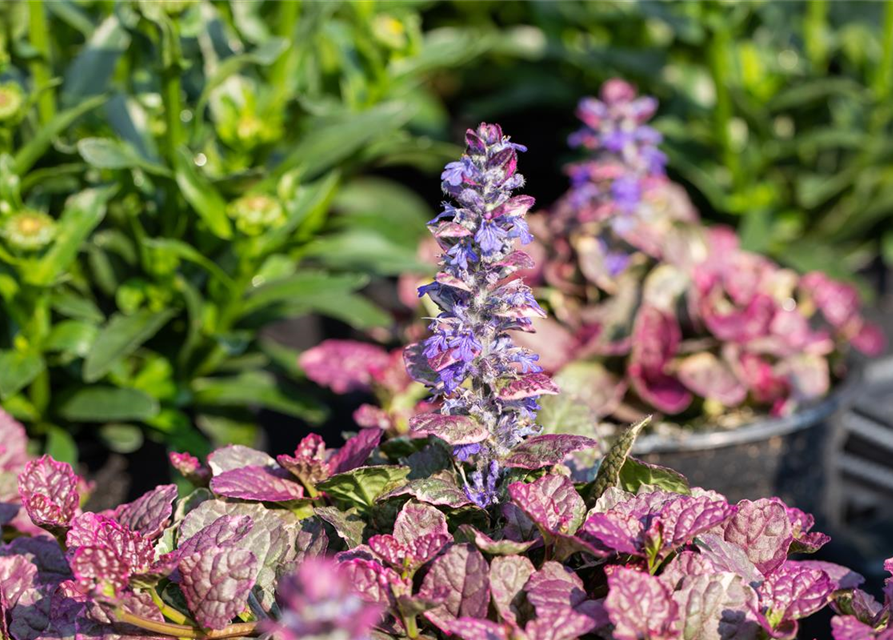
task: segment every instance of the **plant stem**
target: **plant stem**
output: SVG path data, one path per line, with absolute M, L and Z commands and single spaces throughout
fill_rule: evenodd
M 164 616 L 171 620 L 176 624 L 185 625 L 188 619 L 183 613 L 173 608 L 166 604 L 154 589 L 148 589 L 149 594 L 155 604 Z
M 827 30 L 828 0 L 810 0 L 807 5 L 804 26 L 805 46 L 808 58 L 815 72 L 822 73 L 826 72 L 828 63 Z
M 48 123 L 55 115 L 55 100 L 54 91 L 50 86 L 52 77 L 51 64 L 51 52 L 48 29 L 43 0 L 29 0 L 28 4 L 29 14 L 29 42 L 39 54 L 30 64 L 31 73 L 33 78 L 33 90 L 41 92 L 38 99 L 38 111 L 42 124 Z
M 227 638 L 248 637 L 257 637 L 260 633 L 255 622 L 234 624 L 219 630 L 205 630 L 190 626 L 149 620 L 122 610 L 118 610 L 114 613 L 119 622 L 132 625 L 155 633 L 167 636 L 200 640 L 222 640 Z
M 414 639 L 419 636 L 419 632 L 416 617 L 415 615 L 404 615 L 403 620 L 406 630 L 408 638 Z

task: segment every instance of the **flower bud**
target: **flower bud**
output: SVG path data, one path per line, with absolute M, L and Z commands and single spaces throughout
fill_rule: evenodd
M 284 210 L 278 200 L 263 194 L 255 194 L 241 197 L 228 205 L 227 212 L 230 218 L 234 220 L 238 230 L 247 236 L 257 236 L 268 230 L 282 226 L 286 219 Z
M 0 228 L 0 234 L 12 248 L 22 251 L 36 251 L 45 247 L 52 241 L 56 233 L 56 223 L 51 217 L 41 212 L 30 210 L 24 210 L 6 219 Z

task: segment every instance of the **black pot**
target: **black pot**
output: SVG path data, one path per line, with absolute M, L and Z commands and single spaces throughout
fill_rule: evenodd
M 735 429 L 688 433 L 676 439 L 656 434 L 640 436 L 632 453 L 642 460 L 672 468 L 686 476 L 691 484 L 720 492 L 731 501 L 779 496 L 789 505 L 820 516 L 826 514 L 829 489 L 830 467 L 839 429 L 839 417 L 852 403 L 861 376 L 852 371 L 846 381 L 824 400 L 783 418 L 767 418 Z

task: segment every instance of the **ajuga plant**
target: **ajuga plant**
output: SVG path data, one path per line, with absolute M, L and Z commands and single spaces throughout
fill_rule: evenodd
M 0 4 L 0 305 L 0 402 L 58 457 L 73 460 L 72 438 L 100 440 L 120 452 L 138 449 L 144 433 L 182 448 L 203 449 L 207 440 L 253 442 L 254 408 L 272 409 L 316 424 L 325 419 L 326 406 L 302 389 L 294 352 L 263 338 L 261 331 L 275 321 L 321 313 L 361 329 L 390 324 L 390 317 L 358 292 L 375 274 L 391 275 L 411 264 L 427 211 L 392 181 L 355 177 L 367 164 L 409 162 L 436 170 L 455 148 L 431 141 L 445 126 L 432 91 L 421 81 L 432 69 L 461 62 L 480 49 L 462 27 L 430 37 L 422 31 L 416 7 L 399 3 L 197 2 L 119 2 L 72 6 L 38 2 Z M 434 108 L 416 116 L 419 102 Z
M 5 489 L 0 507 L 0 632 L 11 640 L 207 638 L 261 637 L 283 639 L 459 638 L 466 640 L 571 640 L 578 638 L 627 640 L 794 639 L 801 621 L 829 605 L 839 614 L 832 623 L 836 640 L 889 639 L 893 583 L 888 581 L 882 606 L 858 588 L 863 578 L 839 565 L 794 557 L 818 550 L 829 538 L 813 530 L 813 518 L 773 497 L 731 504 L 720 494 L 689 486 L 681 475 L 627 456 L 640 424 L 612 445 L 592 482 L 580 481 L 559 446 L 525 451 L 523 467 L 485 509 L 463 490 L 449 430 L 441 436 L 393 438 L 380 446 L 381 429 L 363 429 L 337 450 L 328 450 L 317 435 L 307 436 L 291 455 L 273 456 L 241 445 L 226 446 L 202 460 L 188 454 L 172 454 L 171 461 L 189 481 L 157 487 L 136 500 L 99 513 L 89 510 L 90 485 L 52 457 L 30 458 L 24 428 L 5 413 L 0 413 L 0 485 Z
M 884 347 L 880 330 L 863 319 L 856 289 L 817 272 L 801 275 L 742 248 L 734 230 L 703 226 L 683 190 L 666 178 L 659 134 L 647 124 L 658 105 L 652 98 L 637 96 L 631 84 L 613 79 L 603 86 L 600 97 L 581 100 L 578 113 L 585 126 L 570 138 L 571 145 L 589 150 L 590 157 L 570 167 L 571 189 L 548 213 L 536 217 L 548 256 L 540 273 L 538 296 L 557 317 L 558 323 L 539 322 L 541 342 L 550 346 L 547 367 L 569 383 L 581 387 L 597 379 L 598 391 L 585 394 L 599 416 L 626 416 L 656 412 L 672 415 L 677 422 L 710 422 L 720 417 L 731 425 L 753 417 L 754 413 L 786 414 L 825 395 L 833 382 L 845 377 L 850 347 L 871 355 Z M 536 349 L 537 333 L 525 341 Z

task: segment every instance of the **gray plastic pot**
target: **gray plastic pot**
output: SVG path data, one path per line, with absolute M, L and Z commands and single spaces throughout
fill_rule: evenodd
M 672 468 L 686 476 L 692 485 L 718 491 L 732 501 L 778 496 L 788 504 L 818 515 L 826 513 L 830 465 L 835 447 L 840 415 L 851 406 L 861 377 L 857 371 L 851 371 L 845 382 L 821 402 L 804 407 L 793 415 L 781 418 L 768 418 L 734 429 L 692 432 L 676 439 L 650 433 L 638 439 L 632 453 L 641 459 Z

